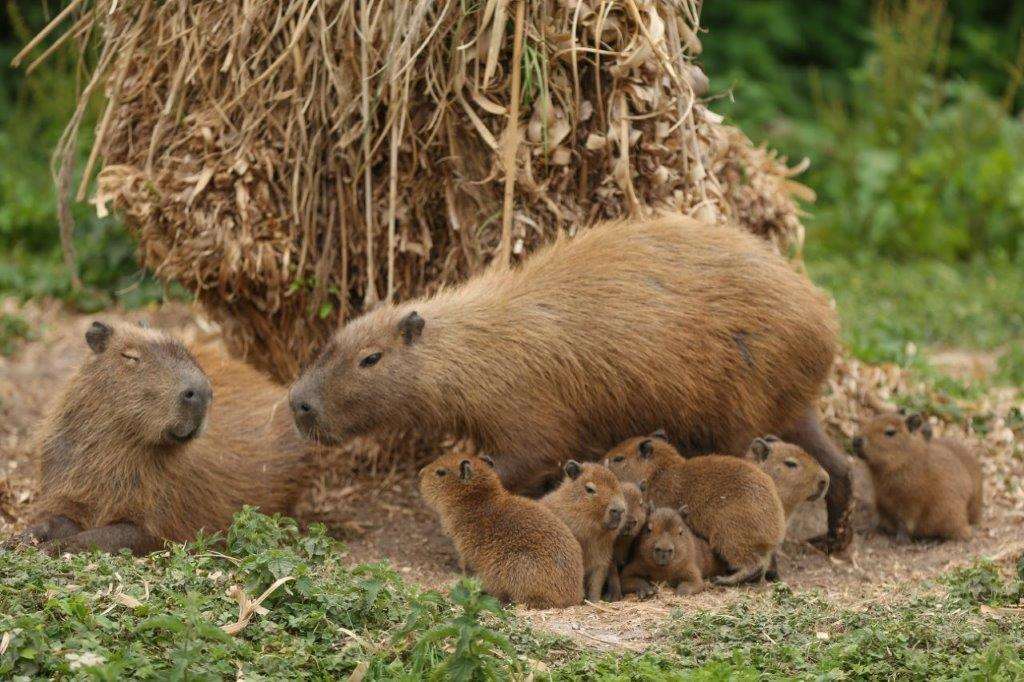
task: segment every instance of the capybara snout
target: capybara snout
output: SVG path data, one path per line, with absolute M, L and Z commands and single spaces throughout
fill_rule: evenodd
M 183 386 L 178 394 L 178 418 L 168 427 L 167 432 L 168 439 L 177 443 L 186 443 L 201 432 L 210 406 L 213 399 L 213 392 L 209 379 L 200 372 L 190 372 L 191 376 L 186 377 L 182 382 Z

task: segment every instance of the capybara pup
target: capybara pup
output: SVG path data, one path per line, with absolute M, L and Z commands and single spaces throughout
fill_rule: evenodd
M 829 485 L 829 478 L 827 472 L 799 446 L 784 442 L 772 436 L 755 439 L 750 446 L 749 454 L 774 481 L 788 521 L 795 510 L 805 503 L 819 500 L 825 496 Z
M 936 446 L 918 432 L 922 424 L 921 415 L 884 414 L 867 422 L 853 442 L 854 453 L 866 462 L 873 482 L 881 529 L 901 537 L 967 540 L 971 535 L 972 518 L 979 519 L 981 510 L 981 496 L 975 479 L 981 475 L 976 461 L 965 461 L 947 447 Z
M 786 526 L 783 506 L 772 479 L 750 461 L 732 456 L 708 455 L 684 459 L 670 443 L 659 438 L 637 437 L 627 440 L 609 452 L 604 462 L 620 479 L 637 483 L 646 482 L 648 500 L 656 507 L 688 508 L 687 522 L 695 534 L 707 540 L 711 548 L 730 568 L 731 574 L 715 578 L 716 583 L 729 585 L 759 579 L 768 568 L 772 555 L 784 538 Z
M 593 463 L 579 463 L 571 459 L 564 467 L 565 478 L 561 485 L 540 501 L 566 524 L 582 548 L 584 567 L 584 585 L 586 598 L 595 602 L 600 600 L 612 558 L 614 544 L 626 513 L 626 502 L 619 480 L 606 467 Z
M 630 482 L 622 482 L 621 487 L 626 503 L 627 511 L 618 535 L 613 546 L 613 554 L 607 577 L 606 598 L 611 601 L 618 601 L 622 596 L 620 577 L 620 571 L 630 560 L 633 548 L 638 534 L 645 524 L 649 512 L 649 508 L 643 497 L 642 487 Z
M 113 552 L 126 548 L 138 554 L 158 549 L 165 539 L 183 543 L 200 531 L 223 531 L 243 505 L 256 505 L 265 513 L 288 512 L 307 479 L 310 444 L 295 433 L 286 404 L 286 392 L 251 368 L 227 357 L 218 346 L 203 346 L 193 353 L 171 335 L 132 324 L 94 322 L 84 336 L 91 352 L 72 377 L 42 426 L 38 500 L 32 512 L 35 522 L 20 538 L 39 540 L 52 552 L 97 549 Z
M 823 433 L 814 406 L 837 351 L 837 320 L 825 296 L 761 239 L 733 226 L 710 226 L 677 214 L 599 225 L 543 247 L 515 268 L 490 268 L 460 286 L 444 288 L 432 297 L 377 308 L 341 327 L 292 388 L 290 402 L 299 430 L 311 438 L 330 443 L 365 433 L 410 429 L 472 438 L 482 450 L 494 454 L 502 480 L 511 490 L 539 496 L 559 479 L 558 464 L 568 458 L 593 461 L 625 438 L 664 427 L 686 455 L 715 452 L 742 457 L 753 437 L 776 432 L 817 458 L 830 474 L 828 546 L 839 547 L 847 541 L 845 516 L 850 492 L 847 461 Z
M 699 543 L 681 516 L 676 510 L 661 506 L 651 513 L 639 538 L 634 556 L 622 571 L 622 590 L 627 593 L 634 592 L 642 599 L 657 592 L 652 583 L 664 582 L 675 588 L 677 595 L 695 595 L 704 589 L 701 564 L 712 560 L 700 558 L 699 552 L 710 553 L 706 543 Z
M 452 539 L 462 562 L 479 576 L 486 591 L 501 600 L 524 604 L 537 608 L 565 607 L 582 602 L 584 574 L 581 547 L 565 524 L 539 502 L 513 494 L 504 489 L 492 465 L 480 458 L 449 453 L 421 469 L 419 487 L 424 500 L 439 515 L 444 532 Z
M 977 455 L 969 446 L 959 439 L 951 437 L 935 437 L 929 423 L 925 422 L 920 429 L 925 439 L 931 443 L 931 448 L 945 449 L 958 459 L 968 472 L 972 480 L 973 490 L 968 503 L 968 521 L 973 525 L 980 524 L 984 501 L 983 488 L 983 473 Z

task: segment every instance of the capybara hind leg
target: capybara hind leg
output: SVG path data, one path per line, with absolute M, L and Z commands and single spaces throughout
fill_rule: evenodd
M 63 539 L 81 531 L 79 524 L 64 516 L 54 516 L 30 527 L 24 531 L 10 538 L 2 544 L 5 549 L 9 549 L 20 544 L 30 544 L 34 541 L 41 543 Z
M 792 429 L 783 434 L 783 438 L 801 447 L 813 457 L 829 473 L 830 481 L 826 499 L 828 518 L 828 531 L 825 536 L 811 540 L 814 544 L 829 552 L 837 552 L 848 546 L 853 537 L 849 522 L 852 499 L 852 486 L 848 461 L 844 454 L 839 451 L 824 432 L 818 415 L 814 407 L 809 407 L 794 425 Z
M 77 552 L 97 550 L 109 553 L 115 553 L 126 548 L 136 555 L 142 555 L 159 549 L 163 543 L 131 523 L 123 522 L 79 532 L 64 539 L 48 542 L 43 548 L 50 553 Z

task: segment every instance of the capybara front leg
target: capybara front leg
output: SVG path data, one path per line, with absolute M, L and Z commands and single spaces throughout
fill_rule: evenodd
M 623 595 L 620 577 L 620 572 L 613 559 L 609 567 L 607 576 L 605 593 L 604 594 L 606 600 L 612 602 L 621 600 Z
M 162 543 L 132 523 L 122 522 L 79 532 L 64 539 L 48 542 L 44 547 L 48 552 L 56 554 L 66 552 L 73 553 L 96 550 L 111 553 L 116 553 L 126 548 L 136 555 L 143 555 L 159 549 Z
M 597 602 L 601 600 L 602 592 L 608 572 L 608 565 L 597 567 L 590 573 L 586 577 L 586 598 L 592 602 Z
M 77 523 L 66 517 L 58 515 L 45 520 L 28 528 L 24 531 L 10 538 L 2 544 L 5 549 L 10 549 L 21 544 L 31 544 L 35 541 L 41 543 L 63 539 L 81 531 L 81 527 Z
M 847 547 L 852 539 L 852 534 L 849 523 L 852 499 L 852 486 L 848 461 L 845 455 L 839 451 L 824 432 L 815 408 L 809 407 L 799 419 L 792 429 L 784 434 L 783 438 L 801 447 L 811 455 L 829 474 L 830 482 L 826 500 L 828 516 L 828 530 L 825 535 L 810 541 L 814 544 L 829 553 L 841 551 Z

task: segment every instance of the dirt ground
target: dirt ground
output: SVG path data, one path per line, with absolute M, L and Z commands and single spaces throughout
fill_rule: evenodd
M 841 557 L 826 557 L 802 540 L 824 529 L 824 508 L 820 504 L 795 518 L 780 563 L 782 579 L 795 591 L 821 589 L 834 603 L 858 604 L 887 597 L 895 584 L 905 587 L 981 557 L 1009 558 L 1024 550 L 1024 459 L 1021 424 L 1007 425 L 1005 418 L 1013 408 L 1024 412 L 1024 402 L 1016 391 L 1000 391 L 975 408 L 988 419 L 985 438 L 975 437 L 984 452 L 987 507 L 982 525 L 967 543 L 902 543 L 873 531 L 872 492 L 860 463 L 855 461 L 858 535 L 851 549 Z M 444 587 L 458 576 L 454 551 L 416 491 L 414 477 L 423 459 L 399 461 L 376 446 L 365 445 L 326 456 L 313 485 L 301 504 L 298 515 L 303 522 L 320 521 L 347 544 L 347 557 L 354 563 L 387 559 L 406 578 L 429 587 Z M 19 306 L 10 300 L 0 302 L 3 309 L 23 315 L 38 333 L 11 357 L 0 357 L 0 538 L 18 527 L 31 504 L 34 478 L 33 445 L 35 430 L 50 398 L 85 354 L 84 331 L 95 316 L 71 315 L 54 303 Z M 756 586 L 739 589 L 713 589 L 695 597 L 680 598 L 665 590 L 656 598 L 642 603 L 631 598 L 619 603 L 588 604 L 562 611 L 518 611 L 537 626 L 570 637 L 591 648 L 642 650 L 653 641 L 652 625 L 660 623 L 671 610 L 721 608 L 749 590 L 770 589 Z M 821 409 L 838 439 L 853 435 L 859 415 L 885 404 L 897 392 L 915 390 L 895 368 L 868 368 L 852 361 L 841 361 Z M 168 306 L 158 310 L 125 314 L 111 311 L 98 317 L 141 319 L 190 339 L 216 333 L 184 306 Z

